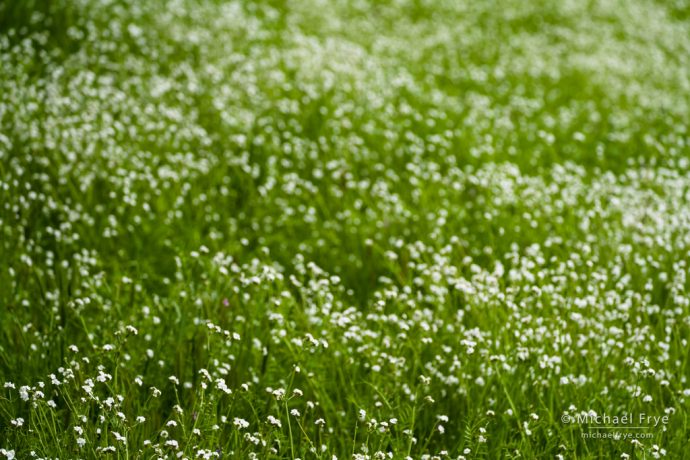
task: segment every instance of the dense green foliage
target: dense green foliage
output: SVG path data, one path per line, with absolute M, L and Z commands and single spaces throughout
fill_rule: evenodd
M 681 458 L 689 449 L 690 223 L 690 7 L 683 1 L 619 0 L 463 1 L 439 0 L 239 2 L 178 0 L 0 0 L 0 458 L 358 458 Z M 641 429 L 614 428 L 619 439 L 591 439 L 601 415 L 632 416 Z M 639 414 L 669 418 L 654 427 Z

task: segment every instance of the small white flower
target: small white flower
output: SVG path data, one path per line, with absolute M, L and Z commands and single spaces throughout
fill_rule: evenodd
M 24 423 L 24 419 L 22 418 L 17 418 L 13 420 L 11 420 L 11 424 L 17 427 L 21 427 Z
M 234 418 L 233 423 L 237 428 L 242 429 L 249 427 L 249 423 L 245 420 L 241 418 Z
M 523 425 L 524 431 L 526 436 L 530 436 L 532 435 L 532 431 L 529 428 L 529 423 L 525 421 L 524 423 L 523 421 Z

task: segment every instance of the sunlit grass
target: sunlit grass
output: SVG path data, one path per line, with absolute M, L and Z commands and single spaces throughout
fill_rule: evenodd
M 538 2 L 324 1 L 258 2 L 53 0 L 0 3 L 0 455 L 9 458 L 468 458 L 681 458 L 687 450 L 689 308 L 690 192 L 690 47 L 687 8 L 682 2 Z M 618 439 L 592 439 L 601 427 L 596 417 L 628 415 L 640 428 L 606 426 Z

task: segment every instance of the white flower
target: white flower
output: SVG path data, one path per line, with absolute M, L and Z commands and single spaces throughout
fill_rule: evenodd
M 24 423 L 24 419 L 22 418 L 18 418 L 11 420 L 11 424 L 17 427 L 21 427 Z
M 523 421 L 523 425 L 524 431 L 526 436 L 530 436 L 532 435 L 532 431 L 529 428 L 529 423 L 525 421 L 524 423 Z
M 228 388 L 226 383 L 224 379 L 220 378 L 219 378 L 217 379 L 216 380 L 216 388 L 222 391 L 227 394 L 232 394 L 232 389 Z
M 174 440 L 167 440 L 165 443 L 166 446 L 172 447 L 176 449 L 180 446 L 179 445 L 178 441 Z
M 243 429 L 249 427 L 249 423 L 245 420 L 241 418 L 234 418 L 233 423 L 234 425 L 240 429 Z

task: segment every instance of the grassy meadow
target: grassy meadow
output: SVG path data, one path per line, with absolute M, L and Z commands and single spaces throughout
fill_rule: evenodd
M 0 0 L 0 459 L 549 459 L 682 459 L 690 450 L 690 5 L 686 0 L 380 0 L 221 1 L 217 0 Z

